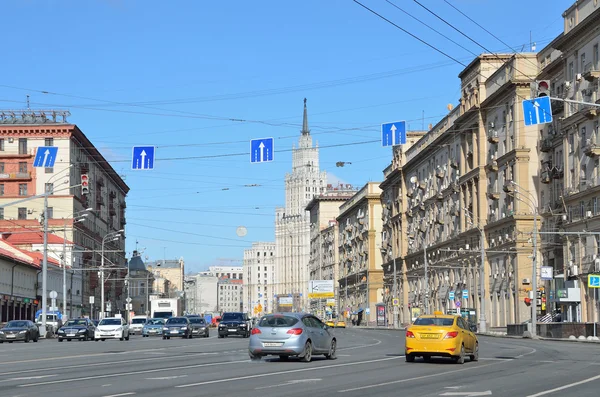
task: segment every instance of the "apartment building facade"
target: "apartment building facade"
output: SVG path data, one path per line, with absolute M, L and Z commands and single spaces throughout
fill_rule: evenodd
M 155 280 L 152 289 L 157 292 L 168 298 L 177 298 L 182 296 L 184 291 L 185 267 L 185 262 L 183 258 L 171 260 L 166 259 L 153 261 L 147 263 L 148 270 L 153 273 Z
M 383 299 L 383 281 L 382 258 L 380 253 L 382 222 L 381 191 L 379 187 L 379 183 L 369 182 L 354 195 L 340 206 L 337 221 L 339 228 L 338 238 L 339 262 L 339 276 L 338 283 L 341 311 L 355 314 L 362 325 L 374 320 L 376 304 Z
M 324 193 L 314 197 L 308 204 L 306 209 L 309 213 L 310 221 L 310 247 L 309 270 L 309 280 L 334 280 L 334 297 L 330 298 L 335 300 L 335 305 L 328 304 L 328 299 L 311 299 L 309 305 L 311 312 L 318 314 L 324 318 L 326 314 L 331 314 L 338 310 L 339 296 L 338 280 L 339 276 L 338 224 L 336 219 L 339 214 L 339 207 L 357 192 L 351 185 L 347 184 L 335 186 L 328 184 Z
M 243 309 L 243 281 L 239 279 L 234 279 L 223 277 L 218 280 L 218 311 L 222 313 L 227 312 L 241 312 Z
M 270 313 L 274 310 L 275 290 L 277 282 L 275 278 L 275 242 L 253 242 L 251 248 L 244 251 L 243 268 L 243 311 L 251 316 L 259 316 L 263 313 Z
M 0 204 L 6 207 L 0 210 L 0 230 L 7 231 L 25 228 L 37 234 L 41 231 L 40 222 L 44 207 L 44 199 L 35 197 L 48 191 L 48 222 L 50 231 L 74 244 L 67 244 L 67 257 L 71 262 L 66 264 L 76 272 L 83 273 L 83 286 L 80 290 L 82 306 L 75 308 L 84 315 L 99 312 L 101 288 L 97 271 L 89 271 L 100 266 L 102 245 L 104 246 L 106 268 L 110 275 L 106 278 L 105 287 L 106 303 L 110 302 L 114 312 L 125 308 L 124 279 L 126 274 L 125 237 L 101 244 L 105 235 L 123 229 L 126 223 L 125 212 L 126 205 L 125 200 L 129 188 L 119 175 L 79 128 L 67 122 L 68 111 L 0 111 Z M 59 148 L 53 167 L 42 168 L 32 166 L 38 148 L 42 146 L 54 146 Z M 82 173 L 89 176 L 89 194 L 83 194 L 80 186 Z M 82 222 L 74 222 L 75 218 L 89 208 L 88 215 Z M 91 308 L 88 304 L 90 296 L 95 296 L 95 307 Z M 74 247 L 81 247 L 80 252 L 73 253 Z M 24 199 L 30 200 L 11 205 L 11 203 Z

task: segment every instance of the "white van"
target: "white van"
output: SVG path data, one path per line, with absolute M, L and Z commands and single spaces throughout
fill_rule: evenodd
M 144 326 L 148 319 L 149 318 L 145 315 L 137 315 L 139 316 L 134 316 L 132 317 L 129 329 L 131 334 L 141 334 Z

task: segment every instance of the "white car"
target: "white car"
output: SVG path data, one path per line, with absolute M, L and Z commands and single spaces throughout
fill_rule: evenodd
M 132 335 L 138 334 L 142 334 L 142 330 L 148 319 L 147 316 L 135 316 L 131 319 L 131 323 L 129 328 Z
M 94 337 L 95 341 L 108 339 L 112 339 L 129 340 L 130 333 L 128 323 L 122 318 L 113 317 L 111 318 L 105 318 L 100 321 L 96 329 Z

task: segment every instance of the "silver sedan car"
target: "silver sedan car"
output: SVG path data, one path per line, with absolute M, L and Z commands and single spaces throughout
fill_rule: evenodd
M 337 342 L 333 329 L 311 314 L 301 313 L 282 313 L 267 315 L 261 318 L 258 323 L 252 330 L 249 342 L 249 355 L 252 360 L 260 360 L 263 356 L 276 355 L 282 360 L 286 360 L 291 356 L 300 357 L 303 362 L 310 362 L 314 354 L 322 354 L 329 359 L 335 359 Z

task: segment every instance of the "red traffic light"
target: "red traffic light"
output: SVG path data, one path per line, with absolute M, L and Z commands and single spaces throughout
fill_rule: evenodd
M 81 177 L 81 183 L 82 191 L 82 195 L 87 195 L 89 192 L 89 178 L 88 174 L 82 174 Z
M 540 81 L 538 84 L 538 89 L 543 90 L 548 90 L 549 88 L 548 82 L 546 81 Z

